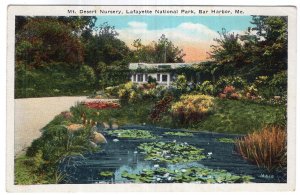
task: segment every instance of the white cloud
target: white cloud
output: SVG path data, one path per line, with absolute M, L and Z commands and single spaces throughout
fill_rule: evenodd
M 147 23 L 139 22 L 131 21 L 133 22 L 129 22 L 128 24 L 130 28 L 134 28 L 135 30 L 135 28 L 140 29 L 146 29 L 147 27 Z
M 163 34 L 177 46 L 182 49 L 183 49 L 186 54 L 185 59 L 187 61 L 193 61 L 195 62 L 201 60 L 206 59 L 207 54 L 210 50 L 210 45 L 215 44 L 213 40 L 214 38 L 218 38 L 219 34 L 215 31 L 202 24 L 198 23 L 190 23 L 192 22 L 182 23 L 177 26 L 172 28 L 156 29 L 148 29 L 147 23 L 132 21 L 128 23 L 128 28 L 116 29 L 119 34 L 119 38 L 125 42 L 130 48 L 134 40 L 141 39 L 143 44 L 148 44 L 153 41 L 157 41 L 160 37 Z
M 129 45 L 136 39 L 140 38 L 145 45 L 152 41 L 157 41 L 162 34 L 166 35 L 168 39 L 178 45 L 191 44 L 199 44 L 203 43 L 212 42 L 214 38 L 218 37 L 218 33 L 204 25 L 197 23 L 182 23 L 176 27 L 172 28 L 168 28 L 151 30 L 147 28 L 147 24 L 133 21 L 128 23 L 129 27 L 122 29 L 116 29 L 119 33 L 119 38 L 125 41 Z

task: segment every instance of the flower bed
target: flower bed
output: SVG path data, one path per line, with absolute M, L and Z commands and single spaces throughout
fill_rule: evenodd
M 91 102 L 83 102 L 83 106 L 84 105 L 89 108 L 101 110 L 104 109 L 113 109 L 120 108 L 120 104 L 113 102 L 96 101 L 95 101 Z

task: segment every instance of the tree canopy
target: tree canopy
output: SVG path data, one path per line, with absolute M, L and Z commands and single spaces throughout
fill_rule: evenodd
M 249 28 L 245 35 L 241 35 L 227 32 L 224 28 L 221 33 L 219 31 L 220 37 L 215 39 L 217 45 L 212 45 L 212 51 L 210 54 L 213 61 L 217 64 L 216 68 L 220 71 L 222 71 L 224 75 L 232 74 L 236 74 L 244 76 L 250 79 L 260 75 L 265 75 L 270 76 L 281 71 L 285 71 L 287 68 L 287 17 L 271 16 L 253 16 L 252 19 L 253 28 Z

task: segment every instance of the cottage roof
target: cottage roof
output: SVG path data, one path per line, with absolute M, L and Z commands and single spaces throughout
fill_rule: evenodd
M 196 63 L 130 63 L 129 65 L 129 69 L 131 70 L 135 70 L 140 68 L 141 69 L 166 69 L 166 68 L 170 69 L 174 69 L 184 67 L 189 67 Z

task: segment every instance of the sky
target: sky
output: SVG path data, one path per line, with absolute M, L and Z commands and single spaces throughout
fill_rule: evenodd
M 251 26 L 251 16 L 99 16 L 97 18 L 96 27 L 105 22 L 107 22 L 114 27 L 119 34 L 119 38 L 123 41 L 131 48 L 134 40 L 140 38 L 143 44 L 148 44 L 152 41 L 157 41 L 162 34 L 163 34 L 177 46 L 182 49 L 186 55 L 184 58 L 185 62 L 198 62 L 208 60 L 208 52 L 211 50 L 210 45 L 215 44 L 213 39 L 219 37 L 218 31 L 221 31 L 224 27 L 227 31 L 242 34 Z

